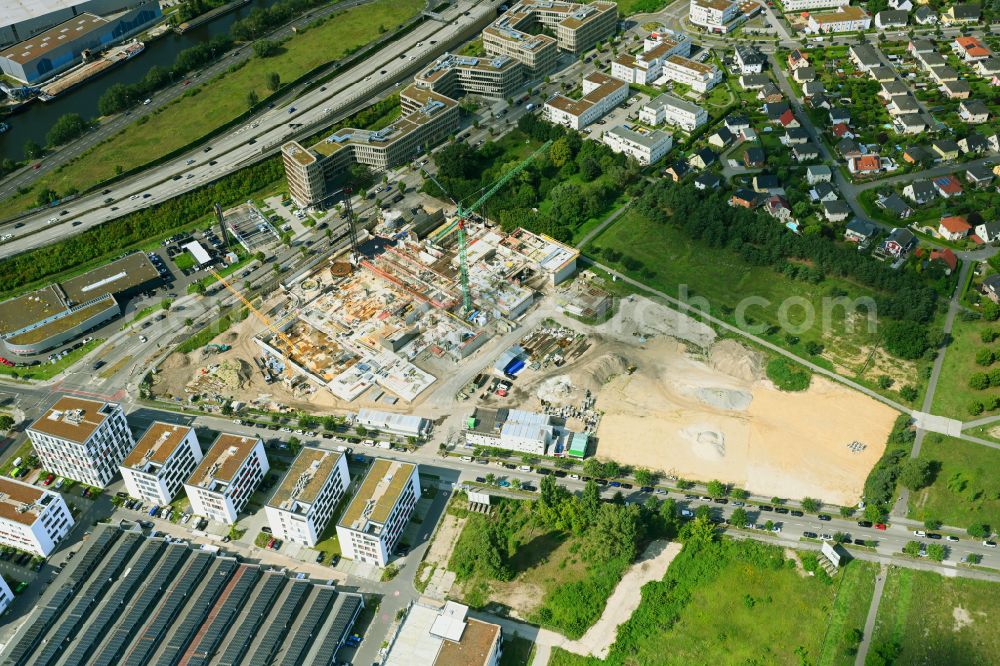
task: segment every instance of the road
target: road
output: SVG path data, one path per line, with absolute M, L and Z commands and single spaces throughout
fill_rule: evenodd
M 461 0 L 443 13 L 449 22 L 426 21 L 392 45 L 351 67 L 321 87 L 309 91 L 284 106 L 264 110 L 241 127 L 181 156 L 108 188 L 73 201 L 65 206 L 39 212 L 19 220 L 23 226 L 14 231 L 15 237 L 0 247 L 0 258 L 44 245 L 199 187 L 271 154 L 289 139 L 308 135 L 333 122 L 351 110 L 365 106 L 379 93 L 409 79 L 417 69 L 472 33 L 474 28 L 493 16 L 498 0 L 476 3 L 469 0 Z

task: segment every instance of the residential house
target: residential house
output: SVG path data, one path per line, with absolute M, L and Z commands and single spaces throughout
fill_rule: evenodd
M 913 13 L 914 22 L 921 26 L 932 25 L 937 23 L 939 19 L 937 13 L 927 5 L 920 5 Z
M 750 128 L 750 124 L 749 120 L 746 116 L 731 114 L 724 119 L 724 127 L 734 134 L 741 132 L 742 130 Z
M 932 153 L 922 146 L 918 145 L 914 145 L 905 149 L 903 153 L 903 160 L 911 164 L 924 164 L 934 161 L 935 157 Z
M 762 108 L 763 112 L 767 117 L 768 121 L 772 123 L 776 123 L 781 115 L 786 111 L 790 109 L 790 105 L 786 102 L 770 102 L 764 104 Z
M 920 106 L 916 99 L 908 95 L 899 95 L 892 97 L 886 107 L 886 111 L 892 116 L 897 116 L 913 114 L 920 112 Z
M 793 77 L 795 81 L 802 83 L 815 80 L 816 78 L 816 73 L 814 67 L 808 66 L 810 67 L 801 67 L 793 70 Z
M 948 7 L 941 15 L 941 21 L 946 24 L 956 24 L 975 23 L 980 20 L 981 13 L 981 9 L 980 5 L 971 3 L 960 3 Z
M 800 127 L 791 127 L 785 130 L 785 134 L 778 140 L 783 144 L 787 146 L 798 145 L 806 143 L 809 139 L 809 135 L 807 129 Z
M 829 110 L 833 106 L 825 93 L 818 93 L 806 99 L 806 103 L 814 109 L 822 109 Z
M 851 114 L 849 110 L 843 107 L 834 107 L 829 110 L 828 114 L 829 120 L 832 125 L 841 123 L 850 125 L 851 121 Z
M 985 152 L 990 149 L 990 144 L 987 138 L 976 132 L 972 132 L 968 135 L 957 142 L 963 154 L 976 154 Z
M 937 66 L 929 66 L 928 70 L 930 77 L 939 83 L 952 82 L 959 80 L 959 74 L 957 70 L 947 65 L 939 65 Z
M 913 234 L 908 230 L 904 228 L 894 228 L 883 242 L 880 248 L 884 254 L 898 259 L 907 255 L 917 246 L 917 240 Z
M 777 85 L 769 81 L 761 87 L 757 95 L 757 99 L 769 103 L 776 103 L 781 101 L 784 97 Z
M 982 293 L 989 298 L 995 303 L 1000 303 L 1000 274 L 996 274 L 988 276 L 984 279 L 981 288 Z
M 946 199 L 961 195 L 963 191 L 961 183 L 957 177 L 953 175 L 937 176 L 932 181 L 940 196 Z
M 878 155 L 861 155 L 863 156 L 854 157 L 848 160 L 848 169 L 850 173 L 862 176 L 872 175 L 881 171 L 881 161 Z
M 989 146 L 989 149 L 993 151 L 1000 152 L 1000 134 L 994 133 L 987 137 L 987 141 Z
M 919 113 L 911 113 L 900 115 L 893 118 L 893 127 L 898 134 L 908 134 L 913 135 L 922 133 L 926 128 L 926 123 L 923 118 Z
M 913 7 L 913 3 L 909 0 L 889 0 L 888 5 L 890 9 L 903 11 L 908 12 L 912 11 Z
M 840 139 L 847 137 L 853 138 L 857 135 L 853 133 L 848 125 L 844 123 L 837 123 L 830 128 L 831 133 L 835 138 Z
M 818 94 L 822 94 L 826 92 L 824 84 L 820 81 L 810 81 L 803 84 L 802 87 L 803 94 L 807 99 Z
M 742 74 L 761 73 L 767 62 L 767 58 L 759 49 L 754 46 L 746 45 L 737 45 L 735 49 L 734 60 L 738 71 Z
M 958 267 L 958 259 L 956 254 L 949 248 L 942 249 L 932 249 L 929 255 L 929 262 L 943 262 L 947 267 L 946 274 L 950 275 Z
M 829 182 L 819 182 L 809 191 L 810 199 L 815 202 L 821 203 L 824 202 L 837 200 L 839 198 L 836 188 Z
M 757 133 L 754 129 L 750 128 L 745 128 L 739 132 L 739 136 L 742 141 L 747 142 L 753 142 L 757 141 L 759 137 Z
M 806 171 L 807 181 L 811 186 L 821 182 L 830 182 L 832 178 L 832 171 L 828 165 L 813 165 L 807 167 Z
M 925 69 L 930 70 L 937 67 L 942 67 L 947 65 L 947 60 L 940 54 L 935 51 L 933 52 L 923 53 L 916 56 L 916 60 L 922 64 Z
M 975 99 L 973 100 L 963 100 L 959 105 L 959 117 L 965 122 L 971 124 L 981 124 L 988 121 L 990 113 L 989 109 L 981 100 Z
M 758 194 L 751 190 L 741 188 L 736 190 L 730 198 L 730 205 L 743 207 L 749 209 L 755 208 L 758 202 Z
M 908 12 L 899 10 L 884 10 L 876 13 L 874 21 L 875 27 L 879 30 L 883 30 L 902 28 L 906 26 L 908 22 Z
M 836 149 L 839 154 L 846 159 L 849 159 L 860 156 L 863 154 L 858 143 L 851 138 L 845 138 L 836 144 Z
M 792 152 L 794 159 L 798 162 L 802 162 L 817 159 L 819 156 L 819 152 L 817 147 L 813 142 L 808 142 L 803 144 L 792 146 Z
M 965 175 L 967 181 L 977 187 L 985 187 L 992 183 L 994 176 L 990 167 L 984 164 L 975 164 L 967 167 Z
M 756 174 L 752 180 L 752 186 L 753 190 L 759 193 L 769 193 L 769 192 L 780 189 L 780 183 L 776 175 L 764 174 Z
M 808 56 L 804 53 L 797 49 L 795 49 L 788 55 L 787 62 L 789 69 L 796 69 L 802 67 L 808 67 L 809 63 Z
M 932 40 L 920 38 L 912 40 L 908 43 L 907 49 L 910 54 L 916 56 L 936 52 L 936 48 Z
M 693 168 L 701 170 L 706 168 L 716 162 L 718 156 L 715 152 L 708 148 L 703 148 L 690 156 L 688 160 L 689 165 Z
M 778 195 L 773 195 L 768 197 L 765 203 L 765 209 L 768 214 L 779 221 L 789 221 L 792 217 L 792 212 L 790 204 L 785 197 Z
M 770 78 L 767 74 L 761 73 L 753 73 L 749 74 L 744 74 L 739 77 L 739 84 L 746 90 L 758 90 L 762 88 L 766 85 L 772 83 Z
M 1000 220 L 980 224 L 975 227 L 975 233 L 984 243 L 992 243 L 1000 240 Z
M 734 137 L 730 131 L 724 127 L 720 127 L 719 129 L 711 134 L 708 139 L 708 143 L 713 146 L 721 149 L 726 147 L 733 141 Z
M 666 168 L 663 173 L 665 177 L 669 178 L 674 182 L 680 182 L 690 171 L 688 164 L 682 160 L 679 160 Z
M 891 81 L 896 79 L 896 72 L 891 66 L 880 66 L 869 69 L 868 72 L 870 78 L 879 83 Z
M 693 182 L 696 189 L 703 190 L 714 190 L 719 188 L 722 182 L 721 177 L 717 174 L 710 172 L 703 172 L 696 177 Z
M 883 82 L 882 81 L 879 96 L 888 101 L 898 95 L 909 95 L 909 89 L 905 83 L 897 79 Z
M 801 125 L 794 115 L 790 108 L 778 117 L 778 122 L 782 127 L 789 128 L 795 128 Z
M 865 243 L 874 238 L 877 233 L 878 227 L 872 222 L 858 218 L 854 218 L 846 224 L 845 233 L 845 240 L 857 243 Z
M 986 59 L 992 55 L 992 52 L 980 42 L 978 38 L 970 36 L 958 36 L 952 43 L 952 49 L 964 62 L 969 63 L 981 61 Z
M 945 81 L 941 83 L 940 88 L 950 99 L 968 99 L 971 93 L 971 86 L 966 80 L 953 80 L 951 81 Z
M 952 161 L 958 159 L 959 155 L 960 149 L 957 143 L 950 139 L 939 139 L 931 142 L 931 149 L 938 159 L 944 161 Z
M 1000 57 L 992 56 L 978 61 L 974 68 L 977 74 L 982 77 L 989 77 L 995 75 L 1000 74 Z
M 851 212 L 850 206 L 845 201 L 839 200 L 823 201 L 822 206 L 824 217 L 831 222 L 837 222 L 845 220 L 850 216 Z
M 849 59 L 856 65 L 859 70 L 867 72 L 870 68 L 881 66 L 882 62 L 876 49 L 868 43 L 850 45 L 849 51 Z
M 936 187 L 930 180 L 921 179 L 919 180 L 914 180 L 904 187 L 902 195 L 917 205 L 924 205 L 936 199 L 938 195 Z
M 912 215 L 912 209 L 896 193 L 892 192 L 887 195 L 883 195 L 876 200 L 876 204 L 881 208 L 891 213 L 901 219 L 905 219 Z
M 752 147 L 747 149 L 743 156 L 743 162 L 747 168 L 763 168 L 765 165 L 765 154 L 762 148 Z
M 964 216 L 949 216 L 941 218 L 937 232 L 943 238 L 947 240 L 954 241 L 962 240 L 968 236 L 971 230 L 971 227 Z
M 818 14 L 810 14 L 808 18 L 808 31 L 814 34 L 852 32 L 868 30 L 871 25 L 871 16 L 861 7 L 848 5 L 840 7 L 837 11 Z

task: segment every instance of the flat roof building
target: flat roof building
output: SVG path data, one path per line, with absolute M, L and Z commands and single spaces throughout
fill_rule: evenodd
M 51 349 L 71 340 L 121 314 L 121 306 L 125 299 L 161 280 L 160 273 L 143 252 L 136 252 L 75 277 L 8 300 L 0 303 L 0 337 L 11 352 L 18 354 L 37 354 Z
M 429 434 L 434 423 L 429 419 L 415 415 L 400 414 L 367 408 L 361 408 L 358 413 L 355 424 L 361 425 L 367 428 L 407 436 L 424 437 Z
M 626 125 L 619 125 L 605 132 L 601 140 L 615 152 L 626 154 L 635 159 L 643 166 L 647 166 L 660 160 L 672 149 L 672 135 L 667 132 L 660 130 L 633 129 Z
M 227 524 L 233 524 L 253 493 L 269 470 L 269 466 L 263 444 L 260 438 L 221 433 L 184 486 L 194 514 Z
M 466 446 L 488 446 L 506 449 L 529 454 L 544 455 L 557 438 L 556 429 L 549 415 L 512 409 L 502 408 L 497 410 L 481 408 L 476 408 L 466 422 L 465 439 Z
M 706 64 L 682 56 L 677 53 L 668 57 L 663 63 L 661 81 L 673 81 L 685 84 L 697 93 L 705 93 L 722 81 L 722 72 L 712 64 Z
M 525 72 L 522 63 L 508 55 L 502 55 L 485 58 L 462 56 L 446 53 L 427 69 L 421 71 L 415 78 L 414 83 L 419 86 L 454 99 L 467 94 L 473 94 L 491 98 L 502 99 L 510 97 L 521 88 L 525 80 Z
M 265 515 L 275 537 L 310 547 L 318 543 L 336 507 L 344 496 L 350 484 L 350 479 L 346 458 L 343 453 L 310 447 L 303 447 L 273 495 L 265 507 Z
M 502 631 L 499 625 L 467 617 L 468 607 L 449 600 L 441 607 L 433 607 L 419 601 L 410 607 L 389 649 L 384 662 L 385 666 L 411 666 L 415 664 L 426 666 L 498 666 L 502 651 Z
M 871 18 L 863 8 L 856 6 L 846 5 L 841 7 L 835 12 L 831 12 L 816 14 L 810 14 L 808 21 L 808 29 L 814 33 L 831 33 L 850 32 L 869 29 L 871 25 Z
M 739 3 L 728 0 L 691 0 L 689 7 L 689 19 L 692 24 L 703 27 L 709 32 L 724 34 L 730 31 L 737 25 L 742 16 Z
M 385 128 L 375 131 L 342 128 L 309 148 L 304 147 L 295 140 L 282 145 L 282 154 L 290 196 L 302 207 L 321 203 L 333 193 L 330 183 L 356 162 L 383 171 L 406 162 L 445 139 L 459 127 L 459 107 L 454 99 L 415 85 L 410 85 L 400 93 L 403 116 Z
M 0 575 L 0 615 L 2 615 L 14 600 L 14 595 L 6 581 Z
M 105 487 L 118 472 L 118 467 L 135 445 L 122 408 L 117 404 L 65 395 L 60 398 L 37 420 L 28 428 L 27 433 L 44 468 L 60 476 L 97 487 Z
M 626 82 L 596 71 L 583 78 L 583 96 L 577 100 L 558 94 L 554 95 L 545 102 L 544 109 L 546 118 L 551 122 L 569 127 L 576 130 L 580 130 L 597 121 L 627 99 L 629 94 L 629 86 Z
M 129 495 L 146 503 L 163 505 L 171 502 L 182 488 L 184 483 L 193 473 L 203 457 L 202 451 L 193 427 L 154 421 L 119 467 Z
M 708 122 L 708 114 L 706 110 L 693 103 L 665 93 L 660 95 L 643 105 L 639 112 L 639 120 L 648 125 L 670 124 L 690 132 Z
M 343 555 L 353 560 L 385 566 L 411 516 L 421 492 L 417 465 L 384 459 L 375 459 L 358 490 L 337 525 L 337 532 Z
M 149 0 L 5 0 L 0 18 L 0 48 L 5 48 L 9 45 L 28 40 L 52 27 L 85 13 L 101 16 L 118 13 L 142 4 Z
M 75 524 L 65 501 L 59 493 L 0 476 L 0 544 L 43 557 L 47 557 Z

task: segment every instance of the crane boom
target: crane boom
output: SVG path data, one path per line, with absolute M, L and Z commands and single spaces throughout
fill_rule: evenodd
M 293 351 L 299 351 L 293 341 L 282 331 L 275 326 L 265 314 L 261 312 L 237 289 L 226 280 L 223 276 L 213 269 L 209 269 L 209 272 L 226 288 L 231 292 L 247 307 L 250 312 L 268 328 L 268 330 L 281 340 L 287 347 L 287 351 L 290 361 Z

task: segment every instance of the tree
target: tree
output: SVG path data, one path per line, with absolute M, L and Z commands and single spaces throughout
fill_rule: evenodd
M 938 519 L 934 518 L 926 518 L 924 521 L 924 525 L 926 529 L 933 530 L 939 529 L 942 525 L 942 521 Z
M 593 525 L 596 521 L 601 502 L 599 485 L 592 479 L 587 481 L 580 497 L 580 507 L 582 516 L 584 520 L 588 525 Z
M 817 499 L 809 497 L 804 497 L 801 503 L 802 507 L 805 511 L 814 512 L 818 512 L 822 506 L 822 502 Z
M 774 525 L 774 521 L 769 519 L 764 524 L 764 528 L 766 531 L 770 531 L 773 529 Z
M 990 348 L 981 348 L 976 352 L 975 359 L 977 364 L 984 366 L 988 366 L 995 362 L 995 354 Z
M 977 390 L 983 390 L 989 387 L 991 382 L 988 375 L 984 372 L 974 372 L 969 375 L 968 384 L 970 388 Z
M 971 553 L 966 555 L 965 560 L 967 563 L 974 564 L 979 564 L 982 560 L 982 556 L 979 554 Z
M 741 507 L 737 507 L 730 516 L 730 522 L 734 527 L 743 528 L 748 524 L 748 516 L 746 510 Z
M 88 123 L 77 113 L 70 113 L 64 115 L 59 118 L 46 135 L 46 140 L 49 146 L 54 147 L 68 142 L 82 135 L 88 129 Z
M 717 498 L 725 497 L 727 493 L 726 485 L 717 480 L 709 481 L 706 486 L 707 493 L 710 497 Z
M 207 289 L 204 283 L 199 281 L 192 284 L 190 288 L 191 288 L 193 292 L 197 294 L 202 296 L 206 293 Z
M 976 523 L 969 526 L 966 532 L 971 536 L 978 539 L 986 539 L 992 532 L 991 528 L 988 524 L 982 523 Z M 1 424 L 0 428 L 2 428 Z
M 259 102 L 259 96 L 256 90 L 251 89 L 247 92 L 246 97 L 246 103 L 248 108 L 253 109 Z
M 279 89 L 281 85 L 281 81 L 280 76 L 277 72 L 269 72 L 266 77 L 266 84 L 267 88 L 273 92 L 275 92 Z
M 368 433 L 368 429 L 364 426 L 360 424 L 356 426 L 355 430 L 358 436 L 365 437 Z
M 266 58 L 277 54 L 282 49 L 279 43 L 272 40 L 261 39 L 263 40 L 258 40 L 253 43 L 253 50 L 255 55 L 260 58 Z
M 524 464 L 529 465 L 534 465 L 539 462 L 539 458 L 534 455 L 525 453 L 527 454 L 522 454 L 521 459 Z
M 784 504 L 785 500 L 782 498 L 775 496 L 771 498 L 771 503 L 779 506 Z
M 29 139 L 24 146 L 24 155 L 26 159 L 30 160 L 39 158 L 43 156 L 43 149 L 39 144 Z
M 553 510 L 558 504 L 558 488 L 554 478 L 550 475 L 543 477 L 540 483 L 540 502 L 542 506 Z
M 874 522 L 881 522 L 884 514 L 882 507 L 877 502 L 870 502 L 865 506 L 864 513 L 865 519 Z
M 901 358 L 911 360 L 920 358 L 930 346 L 927 329 L 921 326 L 916 326 L 911 322 L 907 322 L 895 320 L 889 320 L 882 328 L 886 349 L 892 354 Z
M 495 474 L 491 473 L 487 473 L 484 478 L 487 485 L 492 486 L 496 484 L 497 478 Z
M 0 417 L 0 430 L 5 432 L 11 429 L 15 422 L 12 416 L 3 413 Z
M 639 468 L 634 471 L 633 475 L 636 481 L 640 486 L 647 487 L 652 486 L 655 482 L 655 475 L 647 469 L 643 468 Z
M 594 478 L 606 478 L 603 464 L 595 458 L 590 458 L 584 461 L 583 470 L 585 475 Z
M 987 321 L 997 321 L 1000 317 L 1000 305 L 997 304 L 990 300 L 985 300 L 982 305 L 981 310 L 982 317 Z
M 833 539 L 834 542 L 840 544 L 849 541 L 849 535 L 843 532 L 834 532 Z
M 681 540 L 690 546 L 696 547 L 714 541 L 716 537 L 716 530 L 714 524 L 704 518 L 699 517 L 684 524 L 681 530 L 680 535 Z
M 516 478 L 511 479 L 510 484 L 511 482 L 511 487 L 515 490 L 520 490 L 522 485 L 522 482 L 520 478 Z
M 900 483 L 909 490 L 914 491 L 918 490 L 927 486 L 933 481 L 935 465 L 933 461 L 922 459 L 911 459 L 906 461 L 902 467 L 899 478 Z
M 917 388 L 911 385 L 907 385 L 900 388 L 899 392 L 902 399 L 907 401 L 912 402 L 916 400 L 918 396 L 918 392 Z
M 678 518 L 676 504 L 675 500 L 668 498 L 660 505 L 658 510 L 661 529 L 663 530 L 664 535 L 670 538 L 677 534 Z
M 160 309 L 164 311 L 169 311 L 172 305 L 172 299 L 166 298 L 161 300 L 160 305 Z
M 947 555 L 946 547 L 942 544 L 938 544 L 934 543 L 927 546 L 927 554 L 928 558 L 934 561 L 939 562 L 943 561 Z
M 737 500 L 745 500 L 749 497 L 749 493 L 745 490 L 740 488 L 733 488 L 729 493 L 731 497 Z
M 690 481 L 682 479 L 678 479 L 676 483 L 677 487 L 682 490 L 687 490 L 693 488 L 695 484 Z

